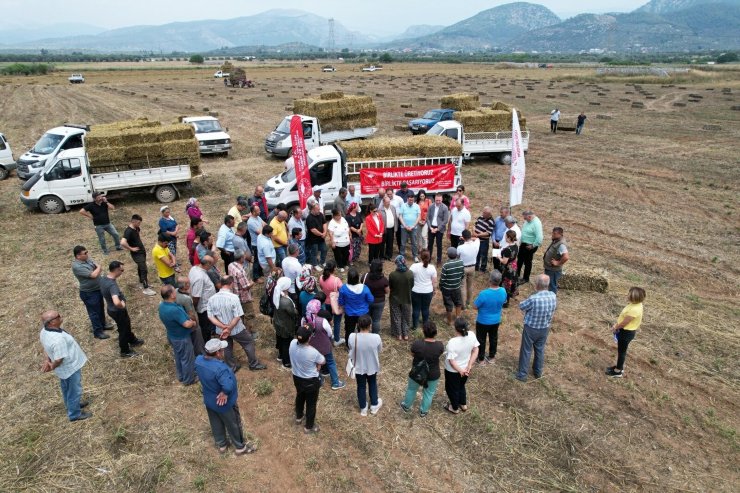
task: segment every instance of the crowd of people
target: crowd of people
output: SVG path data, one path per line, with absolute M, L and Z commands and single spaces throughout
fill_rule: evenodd
M 419 390 L 422 394 L 419 416 L 427 416 L 442 375 L 447 400 L 442 409 L 451 414 L 468 411 L 466 383 L 475 367 L 495 363 L 504 310 L 519 296 L 519 287 L 531 279 L 535 254 L 544 242 L 542 221 L 530 210 L 523 211 L 521 227 L 507 207 L 500 207 L 498 216 L 486 205 L 474 222 L 464 187 L 460 186 L 448 206 L 441 193 L 429 198 L 423 189 L 414 193 L 403 182 L 398 190 L 380 189 L 363 216 L 354 186 L 341 190 L 327 221 L 320 189 L 309 199 L 306 208 L 289 210 L 282 204 L 270 212 L 260 186 L 251 197 L 240 196 L 212 234 L 197 199 L 191 197 L 185 208 L 190 228 L 185 233 L 167 205 L 162 207 L 151 254 L 160 282 L 158 315 L 172 351 L 176 378 L 183 385 L 199 384 L 217 448 L 224 453 L 231 443 L 237 455 L 255 452 L 255 446 L 245 440 L 239 411 L 236 373 L 242 368 L 233 350 L 236 343 L 244 350 L 250 372 L 267 369 L 256 351 L 255 339 L 274 336 L 278 367 L 291 373 L 296 391 L 294 421 L 308 433 L 318 433 L 317 404 L 325 376 L 329 376 L 331 390 L 344 390 L 335 352 L 345 346 L 347 378 L 356 379 L 357 407 L 361 416 L 376 415 L 384 404 L 378 389 L 384 337 L 408 342 L 418 328 L 420 337 L 410 343 L 412 358 L 405 397 L 398 403 L 403 412 L 410 412 Z M 117 281 L 124 275 L 124 262 L 114 259 L 105 267 L 93 260 L 84 245 L 74 246 L 72 269 L 96 339 L 105 339 L 116 322 L 121 358 L 133 358 L 145 341 L 135 335 L 128 311 L 127 298 Z M 558 280 L 570 255 L 562 227 L 554 227 L 543 257 L 543 273 L 534 278 L 534 293 L 519 303 L 524 319 L 516 379 L 526 381 L 530 373 L 537 379 L 543 375 L 545 347 L 557 302 Z M 42 369 L 58 374 L 69 420 L 76 421 L 91 417 L 82 398 L 81 370 L 87 359 L 74 338 L 62 328 L 62 315 L 52 309 L 42 313 L 41 341 L 47 354 Z M 141 237 L 142 215 L 133 214 L 121 240 L 107 213 L 115 207 L 99 194 L 81 213 L 93 220 L 103 254 L 109 254 L 104 233 L 112 235 L 117 249 L 130 251 L 143 295 L 156 295 L 148 280 L 147 249 Z M 605 370 L 610 377 L 623 377 L 627 348 L 640 325 L 645 290 L 635 287 L 629 291 L 629 303 L 613 327 L 618 347 L 617 364 Z M 447 318 L 437 323 L 431 319 L 431 304 L 438 291 Z M 190 268 L 186 275 L 177 259 L 178 242 L 184 235 Z M 260 334 L 256 325 L 257 310 L 269 317 L 275 334 Z M 446 343 L 438 340 L 438 324 L 446 321 L 455 333 Z M 367 269 L 360 268 L 361 251 L 367 243 Z M 449 243 L 443 263 L 442 246 L 445 235 Z M 486 285 L 475 293 L 475 277 Z M 391 272 L 383 273 L 387 261 Z

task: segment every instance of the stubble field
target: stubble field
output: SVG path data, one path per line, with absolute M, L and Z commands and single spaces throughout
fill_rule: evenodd
M 380 392 L 386 404 L 376 417 L 360 418 L 352 381 L 342 391 L 321 390 L 317 420 L 322 432 L 308 438 L 292 422 L 293 380 L 274 362 L 273 333 L 266 318 L 259 317 L 258 356 L 270 366 L 266 372 L 239 371 L 240 405 L 246 431 L 259 443 L 259 452 L 247 457 L 220 456 L 214 448 L 199 388 L 177 385 L 169 347 L 157 315 L 158 298 L 141 296 L 131 267 L 122 278 L 135 333 L 147 340 L 139 359 L 119 360 L 116 340 L 94 341 L 70 268 L 72 246 L 84 243 L 95 261 L 130 260 L 122 251 L 103 258 L 91 224 L 74 210 L 54 217 L 28 211 L 19 203 L 19 181 L 14 175 L 0 184 L 0 214 L 5 225 L 0 250 L 4 262 L 0 275 L 0 393 L 0 491 L 471 491 L 734 491 L 740 479 L 738 436 L 740 245 L 738 150 L 740 75 L 735 71 L 688 74 L 677 80 L 598 79 L 585 69 L 524 70 L 486 65 L 389 65 L 381 72 L 362 75 L 357 67 L 341 66 L 336 74 L 321 74 L 318 64 L 247 66 L 256 89 L 230 89 L 211 77 L 213 70 L 96 70 L 90 65 L 85 85 L 68 85 L 65 72 L 37 78 L 0 78 L 0 130 L 9 138 L 17 157 L 47 129 L 65 122 L 94 124 L 141 116 L 163 121 L 215 111 L 236 145 L 230 158 L 206 159 L 193 189 L 214 232 L 234 199 L 281 170 L 282 162 L 264 155 L 263 138 L 281 119 L 294 98 L 335 89 L 372 96 L 378 106 L 380 135 L 406 135 L 392 128 L 408 120 L 403 113 L 437 108 L 439 96 L 455 92 L 479 92 L 481 101 L 501 100 L 513 104 L 525 114 L 531 134 L 523 205 L 536 211 L 547 231 L 562 225 L 572 250 L 568 268 L 595 268 L 607 270 L 611 284 L 607 294 L 561 291 L 547 351 L 544 378 L 524 384 L 511 378 L 517 361 L 522 318 L 515 306 L 505 311 L 496 366 L 475 367 L 468 386 L 470 410 L 458 416 L 447 415 L 439 406 L 446 401 L 441 384 L 427 418 L 399 410 L 411 361 L 407 345 L 390 339 L 385 311 Z M 89 357 L 82 381 L 94 418 L 80 423 L 67 423 L 55 376 L 40 373 L 39 314 L 46 308 L 57 308 Z M 647 288 L 644 323 L 629 353 L 625 380 L 610 381 L 602 373 L 616 355 L 609 329 L 633 284 Z M 497 207 L 508 199 L 508 167 L 483 159 L 464 166 L 463 175 L 476 216 L 485 204 Z M 133 212 L 144 216 L 143 239 L 153 247 L 160 205 L 144 195 L 116 199 L 112 219 L 121 234 Z M 583 109 L 588 116 L 584 135 L 548 133 L 549 111 L 558 106 L 567 124 Z M 443 342 L 451 336 L 438 294 L 432 304 Z M 173 215 L 184 224 L 184 196 L 173 205 Z M 347 352 L 338 350 L 338 367 L 343 368 Z M 537 252 L 535 273 L 541 272 L 541 252 Z M 524 286 L 520 300 L 532 291 Z

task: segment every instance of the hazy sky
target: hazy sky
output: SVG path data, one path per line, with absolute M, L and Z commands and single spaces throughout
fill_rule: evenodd
M 171 22 L 210 19 L 224 19 L 251 15 L 274 8 L 305 10 L 326 17 L 333 17 L 348 28 L 366 33 L 386 34 L 400 32 L 410 25 L 419 24 L 449 25 L 489 8 L 510 2 L 495 0 L 320 0 L 286 0 L 276 1 L 254 0 L 128 0 L 122 1 L 100 0 L 0 0 L 4 26 L 20 27 L 34 24 L 83 23 L 108 28 L 147 24 L 163 24 Z M 549 8 L 563 19 L 585 12 L 595 13 L 632 11 L 648 0 L 593 0 L 589 2 L 578 2 L 571 0 L 545 0 L 538 2 Z

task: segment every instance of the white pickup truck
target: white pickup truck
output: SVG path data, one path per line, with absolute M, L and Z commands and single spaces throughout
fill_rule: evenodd
M 86 82 L 84 77 L 81 73 L 76 73 L 78 74 L 72 74 L 68 79 L 69 83 L 76 84 L 82 83 Z
M 305 144 L 307 150 L 324 145 L 330 144 L 342 140 L 350 140 L 366 138 L 372 136 L 378 129 L 374 127 L 366 127 L 347 130 L 341 130 L 322 133 L 319 120 L 314 117 L 299 115 L 302 121 Z M 266 152 L 277 157 L 290 157 L 292 154 L 292 144 L 290 132 L 290 125 L 293 114 L 285 117 L 277 127 L 266 138 L 264 147 Z
M 226 72 L 221 71 L 223 70 L 218 70 L 218 71 L 214 73 L 214 78 L 226 78 L 230 77 L 230 73 Z
M 16 169 L 16 165 L 10 145 L 4 135 L 0 132 L 0 180 L 3 180 L 8 177 L 9 173 L 14 169 Z
M 91 171 L 84 147 L 60 152 L 54 161 L 49 162 L 40 173 L 36 174 L 23 185 L 20 197 L 21 202 L 30 209 L 39 209 L 46 214 L 56 214 L 68 210 L 71 206 L 85 204 L 93 201 L 92 194 L 96 191 L 107 193 L 123 191 L 127 192 L 138 190 L 153 193 L 159 202 L 168 203 L 174 201 L 179 195 L 178 186 L 186 186 L 190 183 L 192 176 L 191 168 L 186 159 L 175 159 L 132 166 L 132 163 L 113 165 Z
M 202 116 L 200 117 L 190 117 L 182 118 L 182 122 L 193 126 L 195 132 L 195 136 L 198 141 L 200 154 L 228 154 L 232 147 L 230 136 L 222 127 L 218 119 L 210 116 Z
M 374 65 L 370 65 L 372 66 L 363 67 L 362 70 L 364 72 L 374 72 L 380 70 L 382 70 L 382 67 L 377 67 Z
M 311 183 L 314 190 L 321 189 L 326 209 L 325 213 L 330 212 L 339 193 L 340 188 L 354 185 L 360 193 L 360 198 L 369 201 L 377 196 L 377 192 L 363 194 L 360 180 L 360 170 L 387 168 L 399 169 L 402 175 L 410 174 L 416 168 L 421 166 L 430 167 L 453 164 L 455 168 L 455 175 L 449 186 L 436 187 L 432 185 L 424 188 L 431 192 L 454 193 L 462 181 L 461 174 L 462 156 L 448 156 L 413 158 L 405 158 L 347 161 L 347 155 L 339 143 L 331 145 L 318 147 L 307 152 Z M 269 179 L 264 186 L 265 195 L 269 210 L 283 202 L 289 208 L 299 205 L 295 171 L 292 166 L 284 172 Z
M 465 133 L 462 125 L 458 122 L 453 120 L 448 121 L 441 121 L 432 127 L 426 134 L 446 136 L 455 140 L 462 145 L 464 159 L 471 159 L 476 155 L 487 155 L 496 157 L 502 164 L 511 165 L 512 134 L 511 131 L 499 132 L 475 132 Z M 521 131 L 522 136 L 523 150 L 528 151 L 529 131 Z

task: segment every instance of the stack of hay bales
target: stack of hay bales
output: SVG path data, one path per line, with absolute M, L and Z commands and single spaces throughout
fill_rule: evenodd
M 344 95 L 340 90 L 321 94 L 319 98 L 308 98 L 294 100 L 293 113 L 319 118 L 322 131 L 327 132 L 342 130 L 351 130 L 357 128 L 371 127 L 377 125 L 377 109 L 371 98 L 367 96 Z
M 367 140 L 345 141 L 340 144 L 346 152 L 349 161 L 358 161 L 368 159 L 383 159 L 425 157 L 449 157 L 460 156 L 462 152 L 461 145 L 456 141 L 447 137 L 431 135 L 422 135 L 420 136 L 396 137 L 379 137 Z
M 234 69 L 234 68 L 233 64 L 229 61 L 225 61 L 222 65 L 220 69 L 222 72 L 231 74 L 231 73 Z
M 479 107 L 478 95 L 464 94 L 456 94 L 442 97 L 440 101 L 442 108 L 455 109 L 454 119 L 462 124 L 467 133 L 490 132 L 512 131 L 512 106 L 499 101 L 490 102 L 490 107 Z M 518 111 L 518 117 L 521 130 L 526 130 L 526 119 Z
M 473 110 L 479 107 L 479 100 L 477 94 L 460 93 L 444 96 L 441 99 L 441 108 L 446 109 L 452 109 L 458 111 L 466 111 Z
M 581 268 L 574 270 L 569 270 L 560 277 L 558 283 L 559 288 L 565 290 L 588 291 L 603 293 L 607 292 L 608 288 L 608 279 L 605 271 L 595 270 L 590 270 Z
M 93 126 L 85 138 L 86 149 L 92 170 L 102 172 L 114 170 L 128 170 L 168 166 L 175 160 L 187 161 L 194 175 L 199 173 L 200 159 L 198 145 L 192 125 L 178 123 L 164 126 L 159 122 L 151 122 L 145 119 L 140 119 Z

